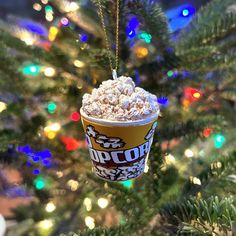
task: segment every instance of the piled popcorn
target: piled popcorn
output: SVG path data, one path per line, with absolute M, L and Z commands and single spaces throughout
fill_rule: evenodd
M 96 118 L 118 121 L 139 120 L 151 116 L 159 111 L 159 107 L 157 101 L 157 97 L 141 88 L 135 87 L 134 83 L 130 77 L 121 76 L 115 80 L 109 80 L 102 82 L 98 89 L 93 89 L 92 94 L 84 93 L 82 104 L 82 110 L 89 116 Z

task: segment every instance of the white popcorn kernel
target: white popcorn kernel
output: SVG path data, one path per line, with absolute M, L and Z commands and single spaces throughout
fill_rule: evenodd
M 134 83 L 130 77 L 121 76 L 115 80 L 110 80 L 102 82 L 98 89 L 93 89 L 92 94 L 84 94 L 82 102 L 82 108 L 85 113 L 92 116 L 92 117 L 117 121 L 138 120 L 145 118 L 150 115 L 159 112 L 159 106 L 157 102 L 157 97 L 141 88 L 135 87 Z
M 123 98 L 120 103 L 121 105 L 122 110 L 123 109 L 127 109 L 129 106 L 129 99 L 127 98 Z

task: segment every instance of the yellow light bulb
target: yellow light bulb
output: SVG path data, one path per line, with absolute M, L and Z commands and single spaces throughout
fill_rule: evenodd
M 141 59 L 141 58 L 145 58 L 148 54 L 148 49 L 143 47 L 137 47 L 135 51 L 136 56 Z
M 38 225 L 40 228 L 45 229 L 46 229 L 46 230 L 51 228 L 53 225 L 53 224 L 52 220 L 46 219 L 44 220 L 39 222 Z
M 49 138 L 47 139 L 54 139 L 56 136 L 56 132 L 50 131 L 45 135 Z
M 7 104 L 3 102 L 0 101 L 0 112 L 1 112 L 7 109 Z
M 81 68 L 85 66 L 85 63 L 79 60 L 75 60 L 74 63 L 75 66 L 79 68 Z

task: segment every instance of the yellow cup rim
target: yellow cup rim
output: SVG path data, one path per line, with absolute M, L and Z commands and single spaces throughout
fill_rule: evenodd
M 159 112 L 159 111 L 153 115 L 145 118 L 145 119 L 130 121 L 113 121 L 105 119 L 100 119 L 89 116 L 84 112 L 82 108 L 81 107 L 80 112 L 81 116 L 87 120 L 92 122 L 104 125 L 111 126 L 139 126 L 151 123 L 153 121 L 158 118 Z

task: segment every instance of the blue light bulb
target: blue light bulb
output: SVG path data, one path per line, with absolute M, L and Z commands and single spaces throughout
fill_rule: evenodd
M 135 37 L 136 34 L 134 29 L 127 27 L 126 29 L 126 33 L 129 38 L 131 38 Z

